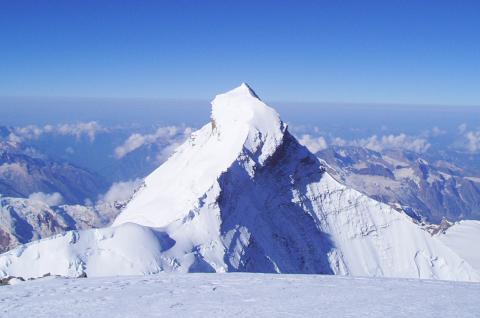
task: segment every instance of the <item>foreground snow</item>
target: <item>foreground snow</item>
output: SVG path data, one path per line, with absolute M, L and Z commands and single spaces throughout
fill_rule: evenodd
M 425 280 L 352 278 L 334 276 L 241 274 L 163 274 L 144 277 L 119 277 L 76 279 L 61 279 L 47 278 L 11 286 L 0 287 L 0 316 L 7 317 L 192 317 L 398 317 L 478 317 L 480 306 L 478 299 L 480 284 Z

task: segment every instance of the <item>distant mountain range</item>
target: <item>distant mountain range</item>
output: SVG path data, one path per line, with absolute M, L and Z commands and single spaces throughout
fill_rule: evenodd
M 98 194 L 104 192 L 108 189 L 108 185 L 102 178 L 95 174 L 66 162 L 59 161 L 50 159 L 31 148 L 25 148 L 21 145 L 13 142 L 0 141 L 0 195 L 14 197 L 28 197 L 33 193 L 41 192 L 49 194 L 52 193 L 59 193 L 65 203 L 72 204 L 84 204 L 85 200 L 96 200 Z
M 0 197 L 0 252 L 4 252 L 21 244 L 28 243 L 43 238 L 73 230 L 78 230 L 103 227 L 109 225 L 113 219 L 117 216 L 123 206 L 121 202 L 111 203 L 103 203 L 95 206 L 73 205 L 68 205 L 50 206 L 41 201 L 30 199 L 20 198 Z
M 6 251 L 19 245 L 67 231 L 107 226 L 120 210 L 121 203 L 102 203 L 94 205 L 100 193 L 104 193 L 108 188 L 107 184 L 97 175 L 86 170 L 65 162 L 50 159 L 33 149 L 12 141 L 0 140 L 0 252 Z M 7 127 L 0 128 L 0 133 L 4 138 L 11 132 Z
M 411 216 L 418 220 L 424 220 L 434 223 L 440 223 L 443 218 L 455 221 L 466 219 L 480 219 L 480 178 L 476 176 L 469 176 L 469 172 L 449 162 L 442 160 L 429 161 L 423 155 L 403 150 L 386 150 L 381 153 L 364 148 L 356 147 L 344 147 L 334 146 L 318 152 L 317 156 L 323 160 L 328 171 L 340 181 L 367 195 L 380 201 L 403 209 Z

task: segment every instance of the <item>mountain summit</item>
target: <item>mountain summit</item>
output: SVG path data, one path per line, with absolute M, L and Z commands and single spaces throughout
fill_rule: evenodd
M 27 277 L 37 277 L 47 273 L 71 276 L 86 274 L 90 276 L 148 274 L 163 271 L 188 272 L 230 272 L 234 271 L 286 273 L 304 273 L 423 278 L 475 281 L 480 280 L 478 272 L 453 250 L 413 221 L 409 216 L 341 184 L 331 177 L 317 158 L 295 139 L 275 111 L 260 100 L 250 87 L 243 84 L 238 88 L 215 97 L 212 103 L 211 122 L 197 131 L 163 164 L 145 179 L 144 185 L 133 197 L 111 228 L 72 232 L 26 245 L 0 256 L 0 274 Z
M 127 222 L 132 222 L 148 226 L 162 227 L 185 215 L 215 184 L 220 176 L 235 162 L 244 158 L 251 159 L 247 168 L 252 176 L 254 170 L 263 165 L 266 159 L 272 156 L 283 141 L 286 127 L 275 110 L 264 104 L 246 84 L 242 85 L 224 94 L 216 96 L 212 103 L 211 122 L 192 134 L 189 140 L 177 149 L 173 156 L 145 179 L 145 187 L 130 203 L 113 224 L 117 225 Z

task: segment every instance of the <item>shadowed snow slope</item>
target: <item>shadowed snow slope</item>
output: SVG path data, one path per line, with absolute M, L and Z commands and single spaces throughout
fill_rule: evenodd
M 424 230 L 402 211 L 395 210 L 339 183 L 328 174 L 317 158 L 297 142 L 275 111 L 263 103 L 245 83 L 238 88 L 216 97 L 212 103 L 212 121 L 192 135 L 169 160 L 146 178 L 144 187 L 137 192 L 111 228 L 84 232 L 75 232 L 30 244 L 0 256 L 0 274 L 32 277 L 47 273 L 75 276 L 85 273 L 90 276 L 142 273 L 146 274 L 161 271 L 192 272 L 227 272 L 238 271 L 284 273 L 318 273 L 348 275 L 424 278 L 475 281 L 480 279 L 479 274 L 450 247 Z

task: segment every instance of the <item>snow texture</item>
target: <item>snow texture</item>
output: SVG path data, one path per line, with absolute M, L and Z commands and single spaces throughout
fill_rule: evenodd
M 257 161 L 261 164 L 274 152 L 281 142 L 285 128 L 277 113 L 258 99 L 255 94 L 245 83 L 226 94 L 218 95 L 212 103 L 212 121 L 193 134 L 189 140 L 177 149 L 176 153 L 166 162 L 145 179 L 146 186 L 126 208 L 113 224 L 117 225 L 126 222 L 131 222 L 156 227 L 165 226 L 178 219 L 183 217 L 216 182 L 219 176 L 231 166 L 243 151 L 255 156 Z
M 480 281 L 480 274 L 460 254 L 417 224 L 407 215 L 341 184 L 328 174 L 321 162 L 292 136 L 275 111 L 263 103 L 245 83 L 238 88 L 216 97 L 212 103 L 212 121 L 191 136 L 168 161 L 146 178 L 144 187 L 136 193 L 111 228 L 72 232 L 22 246 L 0 256 L 0 276 L 39 277 L 47 273 L 73 277 L 78 277 L 86 273 L 88 277 L 116 275 L 151 274 L 162 272 L 244 272 L 330 274 L 360 276 L 417 278 L 468 281 Z
M 424 280 L 355 278 L 311 275 L 232 274 L 164 274 L 148 276 L 75 279 L 62 279 L 46 278 L 35 281 L 0 287 L 0 316 L 8 318 L 13 317 L 281 317 L 421 317 L 464 318 L 477 317 L 480 310 L 478 299 L 480 284 Z
M 453 250 L 470 264 L 474 268 L 478 271 L 480 271 L 480 248 L 478 245 L 480 242 L 480 221 L 469 220 L 465 220 L 457 223 L 447 229 L 445 233 L 439 234 L 439 238 L 442 242 Z

